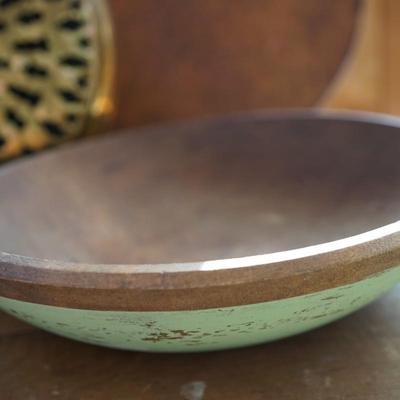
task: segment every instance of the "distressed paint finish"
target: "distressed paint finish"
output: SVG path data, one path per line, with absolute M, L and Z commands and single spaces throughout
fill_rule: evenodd
M 396 267 L 353 284 L 338 287 L 309 295 L 294 297 L 288 299 L 235 307 L 190 311 L 156 312 L 115 312 L 69 309 L 30 303 L 4 298 L 0 298 L 0 307 L 5 311 L 46 330 L 74 339 L 94 344 L 132 350 L 171 352 L 188 351 L 203 351 L 237 347 L 269 341 L 300 333 L 320 326 L 344 316 L 363 306 L 373 300 L 396 284 L 400 278 L 400 267 Z

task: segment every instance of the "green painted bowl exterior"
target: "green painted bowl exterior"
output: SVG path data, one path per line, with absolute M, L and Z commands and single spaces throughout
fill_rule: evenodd
M 283 338 L 313 329 L 345 316 L 372 301 L 391 288 L 400 280 L 400 267 L 395 267 L 355 283 L 301 296 L 255 304 L 233 307 L 188 311 L 141 312 L 133 311 L 99 311 L 64 308 L 31 303 L 0 297 L 0 308 L 9 313 L 31 324 L 60 335 L 77 340 L 93 344 L 121 349 L 160 352 L 178 352 L 219 350 L 257 344 Z

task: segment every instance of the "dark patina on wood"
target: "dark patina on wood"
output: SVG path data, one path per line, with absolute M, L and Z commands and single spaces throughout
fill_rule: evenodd
M 400 210 L 399 166 L 397 160 L 400 147 L 398 119 L 298 111 L 285 113 L 260 113 L 130 131 L 80 143 L 27 160 L 17 161 L 5 167 L 0 175 L 0 185 L 7 190 L 2 194 L 0 227 L 2 250 L 23 256 L 2 254 L 0 258 L 0 295 L 32 302 L 77 308 L 109 310 L 189 310 L 248 304 L 302 295 L 354 282 L 399 264 L 400 256 L 400 236 L 396 224 L 374 233 L 348 241 L 307 248 L 362 233 L 397 221 Z
M 345 58 L 350 51 L 363 2 L 358 0 L 342 0 L 331 2 L 322 2 L 318 0 L 277 0 L 244 2 L 240 0 L 199 0 L 182 2 L 178 0 L 114 0 L 110 3 L 115 41 L 117 82 L 116 89 L 115 124 L 119 127 L 130 127 L 139 124 L 262 108 L 301 107 L 314 105 L 330 86 Z

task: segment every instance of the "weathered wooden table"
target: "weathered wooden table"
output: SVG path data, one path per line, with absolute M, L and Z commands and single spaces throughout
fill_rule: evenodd
M 187 399 L 192 400 L 237 399 L 254 400 L 258 399 L 357 400 L 396 400 L 400 398 L 400 286 L 385 297 L 353 315 L 321 329 L 289 339 L 251 348 L 211 353 L 185 354 L 149 354 L 111 350 L 75 342 L 49 334 L 26 325 L 4 314 L 0 314 L 0 400 L 30 400 L 63 399 L 84 400 Z

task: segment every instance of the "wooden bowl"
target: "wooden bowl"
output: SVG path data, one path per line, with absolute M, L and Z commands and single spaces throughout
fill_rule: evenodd
M 400 222 L 396 222 L 400 213 L 400 163 L 400 125 L 398 119 L 364 114 L 335 114 L 312 112 L 288 112 L 271 114 L 259 113 L 149 128 L 88 140 L 32 158 L 11 163 L 1 170 L 0 239 L 4 253 L 0 253 L 0 307 L 15 316 L 50 331 L 85 342 L 125 349 L 157 351 L 193 351 L 221 349 L 264 342 L 303 332 L 344 316 L 366 304 L 393 286 L 400 278 Z
M 181 1 L 177 0 L 87 0 L 83 1 L 61 0 L 56 1 L 32 0 L 28 8 L 25 1 L 0 1 L 0 160 L 31 152 L 83 134 L 148 123 L 260 108 L 311 106 L 324 99 L 351 50 L 354 36 L 362 16 L 363 0 L 324 2 L 318 0 L 276 0 L 249 2 L 226 0 Z
M 249 2 L 226 0 L 179 1 L 141 0 L 113 0 L 108 2 L 113 26 L 115 57 L 115 91 L 110 103 L 115 103 L 114 126 L 125 127 L 152 122 L 220 114 L 241 110 L 251 110 L 262 108 L 304 107 L 316 104 L 327 94 L 344 61 L 353 50 L 354 32 L 358 30 L 365 1 L 359 0 L 324 2 L 317 0 L 276 0 Z

